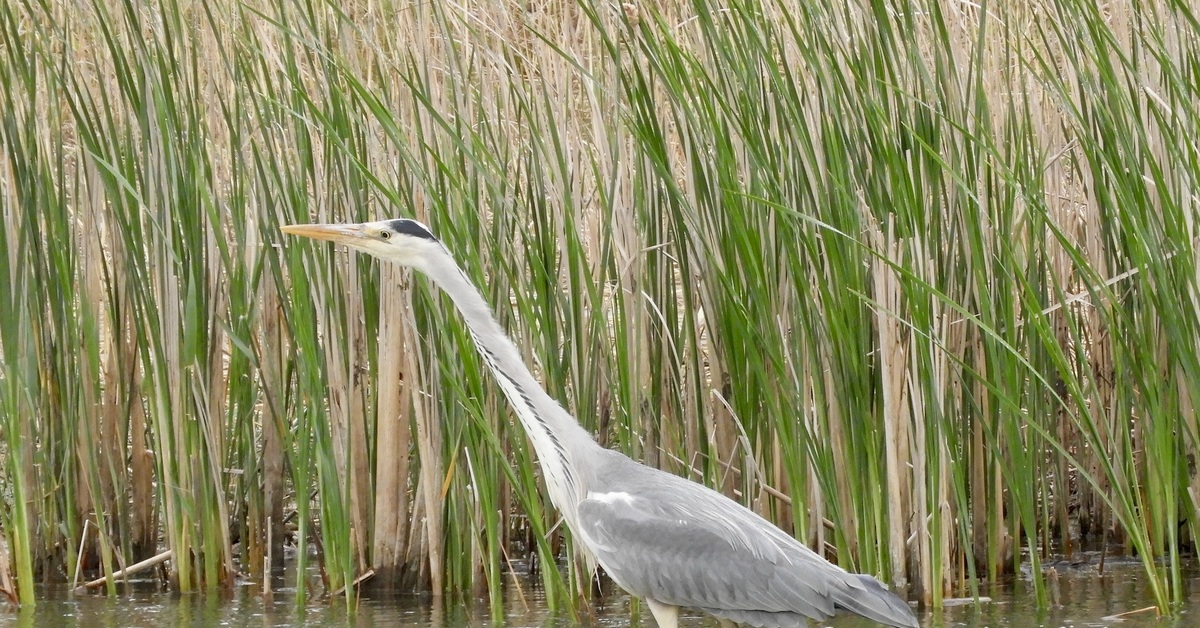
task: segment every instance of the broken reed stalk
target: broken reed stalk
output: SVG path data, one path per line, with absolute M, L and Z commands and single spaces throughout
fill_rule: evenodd
M 124 569 L 113 572 L 111 581 L 121 580 L 151 568 L 174 558 L 174 550 L 167 550 L 152 557 L 134 564 Z M 75 593 L 81 593 L 91 589 L 98 588 L 110 581 L 110 578 L 102 577 L 87 582 L 73 589 Z

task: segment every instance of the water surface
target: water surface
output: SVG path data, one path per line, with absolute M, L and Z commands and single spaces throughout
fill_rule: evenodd
M 226 594 L 179 594 L 161 591 L 152 583 L 140 583 L 111 598 L 98 593 L 72 594 L 67 587 L 42 587 L 38 606 L 33 611 L 0 610 L 0 626 L 58 626 L 83 628 L 195 626 L 366 626 L 440 627 L 495 626 L 554 628 L 578 625 L 570 616 L 550 612 L 532 581 L 524 580 L 519 595 L 513 586 L 506 592 L 503 622 L 494 622 L 484 599 L 450 602 L 438 606 L 429 596 L 397 595 L 362 598 L 354 612 L 348 612 L 345 601 L 316 599 L 302 608 L 296 608 L 290 590 L 277 591 L 274 601 L 264 601 L 256 584 L 247 583 Z M 1109 562 L 1102 574 L 1093 560 L 1056 563 L 1048 585 L 1054 604 L 1044 611 L 1036 611 L 1031 583 L 1020 577 L 981 591 L 992 601 L 918 613 L 922 627 L 1135 627 L 1178 628 L 1200 625 L 1200 613 L 1185 605 L 1173 618 L 1159 619 L 1152 610 L 1113 620 L 1111 616 L 1154 605 L 1150 589 L 1139 564 L 1129 561 Z M 640 622 L 632 616 L 629 596 L 617 592 L 597 601 L 582 624 L 611 627 L 638 626 L 653 628 L 654 622 L 645 610 Z M 863 628 L 876 625 L 855 617 L 847 616 L 812 625 L 845 628 Z M 1186 574 L 1189 598 L 1200 599 L 1200 571 L 1192 569 Z M 699 614 L 686 616 L 679 625 L 690 628 L 717 626 L 716 622 Z

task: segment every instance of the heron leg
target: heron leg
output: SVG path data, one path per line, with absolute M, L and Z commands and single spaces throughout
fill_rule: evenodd
M 679 607 L 671 605 L 664 604 L 650 598 L 645 599 L 654 617 L 659 628 L 677 628 L 679 611 Z

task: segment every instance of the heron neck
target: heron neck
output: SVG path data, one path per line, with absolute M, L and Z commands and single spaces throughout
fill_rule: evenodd
M 594 440 L 562 406 L 547 393 L 527 367 L 516 347 L 495 319 L 490 308 L 478 290 L 457 265 L 452 263 L 427 272 L 431 280 L 447 293 L 460 312 L 482 357 L 489 366 L 528 434 L 544 470 L 551 499 L 567 518 L 569 524 L 573 524 L 574 506 L 583 496 L 579 492 L 587 490 L 579 474 L 589 466 L 580 460 L 600 447 Z

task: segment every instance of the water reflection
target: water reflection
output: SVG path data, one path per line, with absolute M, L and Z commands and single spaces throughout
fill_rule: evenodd
M 67 588 L 42 588 L 39 604 L 34 611 L 0 612 L 0 626 L 59 626 L 84 628 L 184 626 L 384 626 L 429 627 L 491 626 L 557 628 L 581 624 L 597 626 L 655 626 L 648 612 L 640 620 L 632 613 L 630 597 L 618 592 L 608 596 L 579 618 L 549 612 L 533 585 L 526 582 L 521 595 L 507 594 L 503 621 L 494 621 L 485 599 L 444 603 L 439 609 L 430 596 L 410 595 L 384 596 L 361 599 L 352 613 L 342 600 L 317 600 L 298 609 L 292 601 L 293 591 L 278 590 L 273 601 L 264 601 L 255 585 L 240 586 L 223 595 L 179 594 L 159 591 L 154 585 L 141 584 L 112 598 L 98 593 L 72 595 Z M 1159 620 L 1152 611 L 1131 615 L 1120 622 L 1105 618 L 1152 605 L 1152 594 L 1139 565 L 1127 562 L 1108 565 L 1103 575 L 1090 565 L 1056 565 L 1049 584 L 1053 607 L 1040 612 L 1035 609 L 1031 584 L 1023 578 L 981 591 L 993 601 L 978 606 L 970 604 L 919 614 L 923 627 L 1098 627 L 1103 626 L 1173 628 L 1200 625 L 1200 616 L 1186 608 L 1169 620 Z M 856 617 L 840 617 L 820 625 L 841 628 L 864 628 L 876 625 Z M 715 621 L 700 615 L 688 615 L 680 621 L 683 627 L 717 626 Z M 1186 574 L 1190 597 L 1200 592 L 1200 579 L 1195 569 Z

